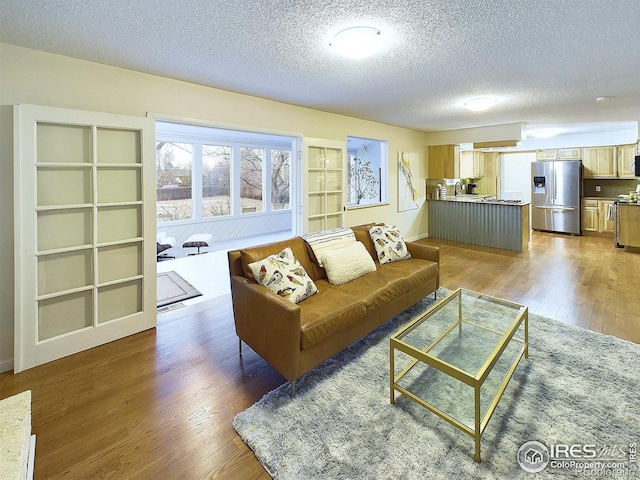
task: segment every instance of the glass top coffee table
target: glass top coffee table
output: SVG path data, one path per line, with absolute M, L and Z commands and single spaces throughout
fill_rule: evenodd
M 481 436 L 522 357 L 528 358 L 528 307 L 494 297 L 459 288 L 427 310 L 419 314 L 407 325 L 390 337 L 390 401 L 394 405 L 396 391 L 424 407 L 471 436 L 475 439 L 475 461 L 480 462 Z M 396 364 L 402 369 L 397 374 L 395 368 Z

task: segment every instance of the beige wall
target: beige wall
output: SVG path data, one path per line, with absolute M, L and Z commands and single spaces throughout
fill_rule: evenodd
M 426 164 L 426 133 L 323 112 L 150 75 L 0 43 L 0 163 L 2 167 L 0 178 L 0 242 L 3 252 L 0 261 L 0 371 L 10 368 L 13 354 L 13 263 L 12 252 L 13 232 L 12 175 L 12 126 L 11 105 L 25 103 L 139 116 L 144 116 L 149 112 L 170 116 L 188 118 L 222 126 L 234 125 L 243 128 L 289 133 L 318 138 L 345 140 L 347 135 L 387 140 L 389 148 L 389 205 L 348 211 L 346 217 L 347 226 L 376 220 L 396 224 L 407 238 L 418 238 L 427 235 L 427 224 L 424 211 Z M 397 173 L 396 164 L 398 151 L 418 152 L 420 156 L 419 187 L 420 209 L 397 213 Z

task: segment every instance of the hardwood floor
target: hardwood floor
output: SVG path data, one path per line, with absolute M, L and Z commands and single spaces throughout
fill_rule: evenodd
M 155 478 L 170 479 L 269 479 L 268 475 L 231 427 L 232 418 L 285 380 L 246 346 L 239 358 L 229 297 L 222 297 L 159 315 L 157 328 L 14 375 L 9 372 L 0 375 L 0 399 L 30 388 L 33 394 L 33 430 L 37 435 L 35 473 L 37 479 Z M 427 239 L 420 242 L 441 246 L 441 286 L 451 289 L 465 287 L 528 305 L 530 312 L 640 343 L 640 255 L 613 248 L 611 239 L 533 233 L 531 250 L 519 253 Z

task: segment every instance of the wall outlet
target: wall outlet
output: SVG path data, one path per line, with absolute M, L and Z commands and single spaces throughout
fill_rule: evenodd
M 595 187 L 595 191 L 598 192 L 602 191 L 601 190 L 601 186 L 600 185 L 596 185 Z

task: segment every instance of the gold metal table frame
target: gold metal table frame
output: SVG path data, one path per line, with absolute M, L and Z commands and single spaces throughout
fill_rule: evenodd
M 463 289 L 457 289 L 390 337 L 390 402 L 395 405 L 395 391 L 399 392 L 476 439 L 474 461 L 481 462 L 481 437 L 493 413 L 522 357 L 528 358 L 528 307 L 487 295 Z M 421 362 L 474 388 L 475 408 L 475 426 L 472 428 L 425 401 L 398 384 L 401 380 L 417 363 Z M 440 343 L 444 337 L 457 327 L 461 335 L 464 324 L 469 324 L 501 336 L 495 346 L 478 371 L 470 373 L 430 354 L 433 348 Z M 462 295 L 468 295 L 494 304 L 513 308 L 516 317 L 504 331 L 499 331 L 463 318 Z M 418 349 L 402 339 L 425 323 L 438 312 L 456 300 L 458 301 L 458 317 L 434 340 L 426 348 Z M 481 417 L 480 391 L 483 384 L 511 341 L 522 343 L 521 347 L 498 389 L 485 414 Z M 394 355 L 395 350 L 399 350 L 414 358 L 399 374 L 395 376 Z M 524 339 L 513 338 L 515 334 L 524 322 Z

